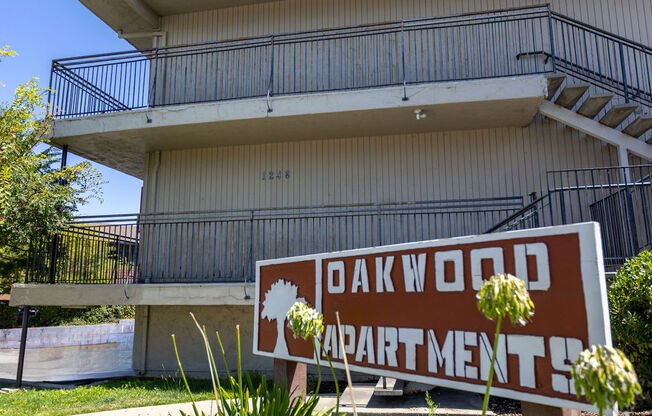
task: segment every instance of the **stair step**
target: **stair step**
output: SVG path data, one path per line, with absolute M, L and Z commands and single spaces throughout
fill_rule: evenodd
M 571 109 L 587 91 L 590 85 L 579 85 L 577 86 L 569 86 L 564 88 L 559 96 L 555 102 L 557 104 L 568 109 Z
M 638 108 L 638 105 L 630 104 L 624 104 L 620 105 L 615 105 L 604 115 L 600 121 L 600 123 L 609 127 L 615 128 L 620 124 L 630 115 Z
M 600 96 L 591 96 L 586 99 L 578 111 L 578 113 L 584 116 L 592 119 L 596 117 L 605 106 L 613 99 L 614 95 L 602 95 Z
M 550 100 L 556 93 L 563 83 L 567 76 L 559 75 L 553 75 L 548 77 L 547 78 L 547 89 L 548 93 L 547 94 L 546 99 Z
M 652 128 L 652 116 L 643 116 L 645 117 L 640 117 L 633 122 L 625 128 L 623 132 L 629 135 L 637 138 L 641 136 L 651 128 Z

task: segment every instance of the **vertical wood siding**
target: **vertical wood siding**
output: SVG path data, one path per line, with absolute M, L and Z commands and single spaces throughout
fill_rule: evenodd
M 407 201 L 514 196 L 525 196 L 531 192 L 546 189 L 545 174 L 547 170 L 615 165 L 618 158 L 613 147 L 539 116 L 528 128 L 509 128 L 376 137 L 364 137 L 194 149 L 160 152 L 160 163 L 154 163 L 155 153 L 147 157 L 143 212 L 164 212 L 262 208 L 332 204 L 382 203 Z M 283 172 L 283 179 L 262 180 L 263 172 Z M 289 170 L 289 178 L 285 178 L 285 170 Z
M 418 17 L 443 16 L 460 13 L 542 4 L 538 0 L 332 0 L 284 0 L 253 5 L 168 16 L 162 19 L 162 29 L 167 32 L 168 46 L 287 32 L 399 20 Z M 641 43 L 652 45 L 652 3 L 648 0 L 550 0 L 551 7 L 555 11 Z
M 141 223 L 141 261 L 143 278 L 153 282 L 212 281 L 239 281 L 252 278 L 255 260 L 480 233 L 516 211 L 499 211 L 489 207 L 467 211 L 461 210 L 393 211 L 379 215 L 373 210 L 355 214 L 356 208 L 331 208 L 327 211 L 341 210 L 342 215 L 319 215 L 313 210 L 293 210 L 293 214 L 252 217 L 251 209 L 436 200 L 451 200 L 521 196 L 526 202 L 529 192 L 547 190 L 546 170 L 616 165 L 616 149 L 553 122 L 539 119 L 527 128 L 508 128 L 376 137 L 363 137 L 179 150 L 148 154 L 144 184 L 143 213 L 231 210 L 241 211 L 218 214 L 171 215 L 157 223 Z M 268 171 L 283 173 L 280 178 L 269 179 Z

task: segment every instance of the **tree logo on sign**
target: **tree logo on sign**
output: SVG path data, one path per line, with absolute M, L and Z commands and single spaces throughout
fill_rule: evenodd
M 289 354 L 284 330 L 287 313 L 297 301 L 306 303 L 305 298 L 298 298 L 298 287 L 291 283 L 282 279 L 280 279 L 271 285 L 270 289 L 265 293 L 265 297 L 262 303 L 263 307 L 261 317 L 271 322 L 276 320 L 277 328 L 277 339 L 273 354 L 278 354 L 288 356 Z

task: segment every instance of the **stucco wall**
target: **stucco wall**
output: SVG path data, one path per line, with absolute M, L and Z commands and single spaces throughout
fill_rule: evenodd
M 253 355 L 252 350 L 253 328 L 253 306 L 143 306 L 137 307 L 134 346 L 134 371 L 149 376 L 174 375 L 178 370 L 171 335 L 175 334 L 181 359 L 186 375 L 192 377 L 205 377 L 209 374 L 204 345 L 200 333 L 189 314 L 193 313 L 200 324 L 205 325 L 220 373 L 225 371 L 215 332 L 219 331 L 231 371 L 237 369 L 236 323 L 240 326 L 242 361 L 244 370 L 271 373 L 273 363 L 271 359 Z

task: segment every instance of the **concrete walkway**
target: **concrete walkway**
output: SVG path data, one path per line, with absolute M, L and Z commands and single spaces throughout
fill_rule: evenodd
M 429 410 L 425 402 L 425 395 L 421 393 L 397 397 L 379 397 L 373 395 L 374 385 L 354 385 L 354 394 L 358 416 L 393 416 L 398 415 L 429 416 Z M 431 393 L 434 403 L 440 405 L 434 413 L 438 415 L 463 416 L 470 416 L 481 415 L 482 397 L 481 395 L 442 388 L 437 388 Z M 176 404 L 126 409 L 83 414 L 83 416 L 179 416 L 181 411 L 194 415 L 191 403 Z M 340 413 L 352 414 L 352 409 L 349 390 L 347 389 L 341 394 L 340 405 Z M 336 398 L 334 394 L 321 395 L 318 409 L 325 409 L 336 406 Z M 214 415 L 216 411 L 215 401 L 206 400 L 197 403 L 198 411 L 203 411 L 208 415 Z M 487 414 L 493 415 L 492 411 Z

